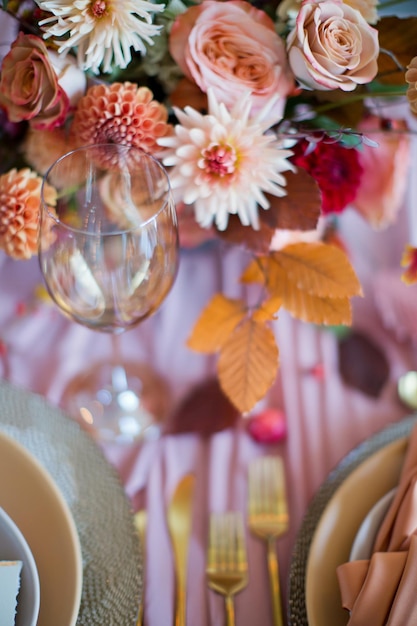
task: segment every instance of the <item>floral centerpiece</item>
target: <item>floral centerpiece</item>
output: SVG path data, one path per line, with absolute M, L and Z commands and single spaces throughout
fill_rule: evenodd
M 292 0 L 272 1 L 168 0 L 164 2 L 141 0 L 22 0 L 3 0 L 4 15 L 15 17 L 16 35 L 2 61 L 0 80 L 2 171 L 0 178 L 0 248 L 17 260 L 36 255 L 41 178 L 56 158 L 73 148 L 96 142 L 116 142 L 135 145 L 156 156 L 167 168 L 176 198 L 182 245 L 194 245 L 218 236 L 228 245 L 242 245 L 253 255 L 240 280 L 260 287 L 255 304 L 215 294 L 190 332 L 189 346 L 197 351 L 218 353 L 218 371 L 221 388 L 240 411 L 247 412 L 264 396 L 277 374 L 280 353 L 270 326 L 282 307 L 306 322 L 334 326 L 351 324 L 351 297 L 361 295 L 361 286 L 337 232 L 337 215 L 353 207 L 378 229 L 395 221 L 404 190 L 403 166 L 410 149 L 405 121 L 387 120 L 377 103 L 406 95 L 413 115 L 417 115 L 417 18 L 381 17 L 376 0 Z M 404 281 L 415 282 L 417 275 L 417 250 L 409 244 L 404 251 Z M 385 173 L 377 189 L 365 174 L 377 166 Z M 375 132 L 392 130 L 381 142 Z

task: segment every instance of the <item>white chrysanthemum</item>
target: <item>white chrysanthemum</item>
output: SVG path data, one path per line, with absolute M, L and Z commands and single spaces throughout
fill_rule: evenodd
M 281 197 L 287 194 L 284 188 L 286 181 L 281 172 L 295 169 L 288 159 L 293 153 L 282 148 L 282 144 L 272 132 L 264 134 L 278 120 L 268 117 L 276 101 L 275 97 L 254 117 L 250 119 L 251 101 L 249 92 L 230 112 L 222 103 L 218 103 L 213 92 L 208 90 L 209 114 L 203 115 L 189 106 L 182 110 L 174 109 L 179 122 L 175 127 L 175 135 L 161 138 L 157 143 L 167 148 L 163 161 L 164 165 L 174 168 L 169 172 L 172 187 L 184 203 L 194 207 L 197 222 L 203 227 L 210 227 L 214 221 L 219 230 L 226 230 L 229 214 L 237 214 L 243 225 L 252 225 L 255 229 L 259 229 L 258 205 L 267 210 L 270 205 L 265 193 Z
M 165 5 L 142 0 L 37 0 L 37 4 L 43 10 L 54 14 L 40 22 L 45 31 L 44 38 L 53 37 L 68 38 L 56 40 L 59 53 L 64 53 L 76 47 L 78 64 L 84 70 L 90 69 L 97 74 L 102 66 L 102 72 L 111 72 L 113 65 L 124 69 L 131 60 L 131 48 L 146 55 L 145 41 L 150 46 L 153 42 L 152 37 L 157 35 L 162 27 L 152 24 L 151 13 L 163 11 Z

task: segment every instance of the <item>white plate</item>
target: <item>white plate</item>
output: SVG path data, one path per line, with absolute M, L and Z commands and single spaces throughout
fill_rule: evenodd
M 15 522 L 28 543 L 36 563 L 40 582 L 40 605 L 38 626 L 76 625 L 80 603 L 82 584 L 82 562 L 80 545 L 76 528 L 69 508 L 51 477 L 25 448 L 4 433 L 0 433 L 0 505 Z
M 39 578 L 36 564 L 31 551 L 23 535 L 16 524 L 4 510 L 0 507 L 0 560 L 9 561 L 22 561 L 22 566 L 16 611 L 15 626 L 36 626 L 39 612 L 40 600 L 40 591 Z
M 381 498 L 371 509 L 364 519 L 361 525 L 353 543 L 350 554 L 350 561 L 366 559 L 370 558 L 372 553 L 372 549 L 380 526 L 391 504 L 397 489 L 392 489 Z

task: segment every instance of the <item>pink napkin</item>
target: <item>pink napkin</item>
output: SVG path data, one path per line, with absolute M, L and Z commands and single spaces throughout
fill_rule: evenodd
M 342 601 L 342 606 L 350 611 L 348 626 L 415 626 L 417 622 L 417 594 L 416 590 L 417 572 L 417 425 L 411 434 L 398 487 L 393 501 L 378 532 L 370 559 L 351 562 L 340 565 L 337 569 L 337 573 Z

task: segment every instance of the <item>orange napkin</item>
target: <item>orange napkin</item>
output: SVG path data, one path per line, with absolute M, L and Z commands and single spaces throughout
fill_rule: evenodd
M 417 620 L 417 444 L 417 425 L 411 434 L 398 487 L 393 501 L 378 532 L 370 559 L 351 562 L 340 565 L 337 569 L 337 573 L 342 601 L 342 606 L 350 611 L 348 626 L 417 626 Z

